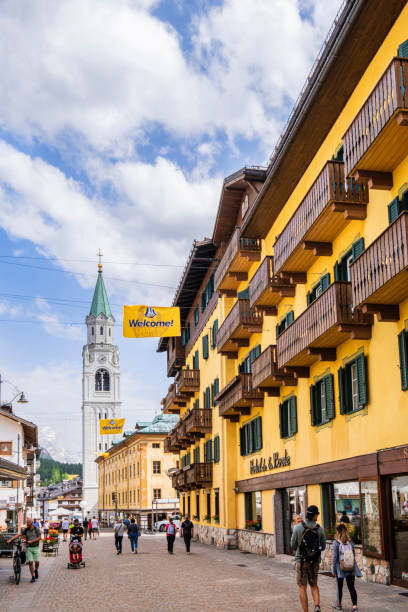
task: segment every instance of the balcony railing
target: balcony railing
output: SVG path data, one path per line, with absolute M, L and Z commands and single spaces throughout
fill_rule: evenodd
M 169 339 L 167 351 L 167 376 L 171 377 L 175 376 L 180 368 L 185 365 L 185 348 L 181 344 L 181 337 L 171 337 Z
M 180 444 L 178 443 L 177 436 L 172 434 L 169 434 L 164 440 L 164 452 L 166 453 L 170 453 L 179 454 L 179 452 L 181 448 Z
M 185 407 L 191 396 L 181 393 L 177 389 L 177 385 L 174 383 L 169 386 L 168 394 L 162 400 L 162 407 L 163 413 L 168 414 L 178 414 L 181 407 Z
M 235 295 L 240 282 L 248 279 L 248 271 L 253 261 L 259 261 L 261 257 L 261 240 L 257 238 L 244 238 L 240 237 L 240 229 L 238 226 L 234 232 L 216 271 L 214 280 L 216 291 L 234 296 Z
M 212 409 L 207 409 L 193 408 L 188 414 L 184 421 L 186 435 L 190 436 L 192 440 L 198 439 L 202 437 L 207 433 L 211 433 L 212 429 Z
M 258 390 L 254 390 L 252 383 L 252 374 L 240 374 L 232 379 L 220 392 L 216 397 L 217 404 L 219 408 L 219 415 L 233 420 L 238 420 L 240 414 L 250 414 L 251 407 L 262 407 L 264 400 L 264 393 Z
M 294 297 L 295 293 L 295 285 L 283 281 L 278 276 L 274 274 L 273 256 L 266 256 L 249 283 L 250 307 L 257 307 L 258 310 L 262 310 L 266 314 L 272 314 L 276 313 L 276 307 L 284 297 Z
M 297 379 L 290 375 L 285 374 L 284 371 L 279 369 L 277 365 L 277 349 L 276 345 L 269 345 L 252 364 L 252 382 L 254 389 L 266 392 L 270 396 L 280 396 L 280 387 L 284 385 L 293 386 L 297 384 Z
M 351 266 L 352 282 L 352 291 L 353 303 L 357 306 L 362 306 L 363 312 L 376 313 L 379 320 L 384 321 L 394 321 L 399 319 L 399 303 L 408 298 L 408 284 L 407 280 L 408 260 L 408 212 L 403 212 L 355 261 Z
M 352 179 L 345 179 L 344 172 L 344 163 L 336 161 L 328 161 L 307 194 L 276 241 L 274 247 L 274 261 L 275 273 L 285 278 L 291 279 L 289 272 L 305 273 L 319 255 L 332 255 L 332 242 L 349 222 L 354 219 L 360 220 L 366 218 L 366 207 L 369 197 L 368 187 L 364 184 L 357 183 Z
M 180 490 L 187 490 L 198 489 L 212 485 L 212 471 L 213 466 L 212 463 L 194 463 L 184 468 L 177 473 L 173 475 L 172 480 L 173 488 Z
M 394 58 L 385 71 L 343 137 L 345 170 L 347 176 L 357 176 L 361 178 L 369 178 L 373 181 L 372 186 L 377 182 L 371 172 L 392 172 L 406 155 L 408 148 L 408 132 L 406 128 L 408 124 L 408 59 L 400 58 Z M 379 185 L 378 188 L 387 188 L 387 185 Z M 392 180 L 388 184 L 388 188 L 392 188 Z
M 287 369 L 288 366 L 308 366 L 317 360 L 333 360 L 337 357 L 335 348 L 350 337 L 354 339 L 369 339 L 371 335 L 372 315 L 363 313 L 358 309 L 352 309 L 351 283 L 345 282 L 335 282 L 318 297 L 277 339 L 278 368 L 285 368 L 285 372 L 297 374 L 295 370 Z
M 182 369 L 178 373 L 175 379 L 176 386 L 178 392 L 188 394 L 194 395 L 194 393 L 200 390 L 200 370 Z
M 258 333 L 262 331 L 263 319 L 263 314 L 254 310 L 250 306 L 249 300 L 245 299 L 239 299 L 232 308 L 217 332 L 217 351 L 232 358 L 237 358 L 237 349 L 241 346 L 249 346 L 249 339 L 252 333 Z

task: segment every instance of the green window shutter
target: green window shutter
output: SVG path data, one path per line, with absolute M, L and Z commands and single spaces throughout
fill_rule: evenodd
M 207 286 L 201 296 L 201 309 L 203 313 L 207 304 Z
M 324 275 L 323 275 L 320 280 L 320 286 L 322 291 L 326 290 L 330 285 L 330 274 L 328 273 Z
M 195 370 L 199 370 L 199 352 L 200 351 L 196 350 L 194 355 L 193 362 L 193 369 Z
M 250 297 L 249 292 L 249 288 L 246 288 L 246 289 L 242 291 L 237 294 L 238 299 L 244 299 L 248 300 Z
M 278 324 L 276 324 L 276 338 L 278 338 L 280 334 L 280 325 Z
M 280 427 L 280 437 L 282 438 L 286 437 L 286 429 L 285 412 L 285 408 L 286 402 L 282 402 L 279 406 Z
M 206 334 L 206 335 L 202 337 L 202 347 L 203 357 L 204 359 L 208 359 L 209 355 L 209 341 L 208 334 Z
M 334 281 L 340 281 L 342 280 L 341 275 L 341 266 L 339 262 L 336 262 L 334 266 Z
M 186 455 L 186 465 L 190 465 L 191 463 L 191 458 L 190 453 L 189 451 Z
M 407 58 L 408 56 L 408 40 L 405 41 L 405 42 L 399 45 L 398 50 L 398 57 L 402 57 Z
M 338 368 L 338 376 L 339 394 L 340 414 L 344 414 L 347 413 L 347 404 L 345 395 L 346 391 L 345 368 Z
M 364 406 L 368 403 L 367 375 L 366 368 L 366 358 L 364 354 L 360 354 L 356 359 L 357 371 L 358 393 L 358 398 L 360 408 Z
M 400 211 L 400 207 L 399 198 L 395 197 L 388 206 L 388 214 L 389 224 L 393 223 L 393 221 L 395 221 L 399 215 Z
M 327 418 L 331 420 L 335 417 L 335 413 L 334 390 L 334 378 L 332 374 L 331 374 L 324 378 L 323 384 L 325 384 L 326 409 Z
M 291 397 L 289 401 L 290 419 L 290 430 L 289 435 L 293 435 L 298 432 L 297 431 L 297 402 L 296 397 Z
M 218 319 L 216 319 L 213 324 L 212 331 L 212 348 L 216 348 L 217 339 L 218 323 Z
M 214 381 L 213 388 L 214 386 L 214 397 L 213 406 L 217 406 L 216 405 L 215 397 L 218 395 L 219 391 L 219 380 L 217 377 Z
M 207 387 L 206 390 L 206 406 L 208 409 L 211 408 L 211 392 L 210 387 Z
M 199 399 L 196 399 L 194 403 L 194 407 L 195 409 L 199 409 Z
M 216 436 L 214 439 L 214 463 L 218 463 L 220 459 L 220 441 L 219 436 Z
M 286 316 L 286 327 L 288 327 L 292 322 L 293 324 L 294 318 L 294 314 L 293 310 L 291 311 L 289 311 Z
M 261 417 L 257 417 L 254 421 L 255 425 L 255 446 L 254 451 L 258 451 L 262 449 L 262 421 Z
M 194 322 L 195 328 L 198 324 L 199 320 L 199 309 L 198 305 L 197 305 L 194 311 Z
M 211 383 L 211 406 L 214 407 L 214 383 Z
M 196 447 L 194 451 L 194 463 L 199 463 L 200 461 L 200 447 Z
M 364 238 L 360 238 L 360 239 L 353 243 L 352 246 L 352 253 L 353 261 L 355 261 L 364 251 Z
M 208 447 L 208 462 L 211 463 L 212 461 L 212 441 L 211 439 L 207 441 Z
M 400 361 L 401 386 L 402 390 L 408 389 L 408 365 L 407 342 L 407 334 L 404 329 L 398 336 L 399 355 Z
M 311 421 L 311 425 L 314 426 L 317 424 L 316 411 L 316 388 L 314 385 L 310 385 L 310 407 Z
M 311 299 L 311 293 L 312 292 L 308 291 L 306 296 L 307 300 L 307 306 L 309 306 L 310 305 L 312 300 Z

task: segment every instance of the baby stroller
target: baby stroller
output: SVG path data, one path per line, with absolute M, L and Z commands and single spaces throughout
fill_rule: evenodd
M 77 569 L 81 567 L 85 567 L 85 563 L 82 559 L 82 547 L 83 547 L 82 543 L 81 538 L 73 536 L 69 544 L 69 561 L 67 564 L 67 568 Z

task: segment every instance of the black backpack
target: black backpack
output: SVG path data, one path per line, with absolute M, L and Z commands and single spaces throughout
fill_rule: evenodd
M 319 561 L 321 550 L 320 552 L 319 533 L 318 534 L 319 527 L 318 523 L 314 528 L 309 528 L 302 520 L 302 524 L 304 528 L 299 547 L 302 565 L 305 562 L 312 564 Z

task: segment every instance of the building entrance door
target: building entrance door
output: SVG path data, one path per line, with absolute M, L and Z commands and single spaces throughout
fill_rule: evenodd
M 293 555 L 294 553 L 291 548 L 290 543 L 294 526 L 294 520 L 297 515 L 301 515 L 303 520 L 305 516 L 307 504 L 306 493 L 306 486 L 301 487 L 297 487 L 285 489 L 282 491 L 283 513 L 283 527 L 284 553 L 286 554 Z
M 392 516 L 392 549 L 391 577 L 394 584 L 408 588 L 408 475 L 391 478 Z

